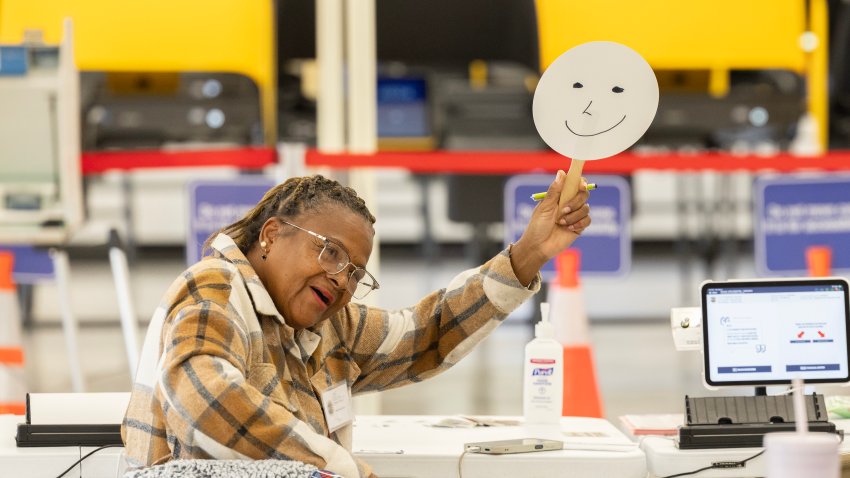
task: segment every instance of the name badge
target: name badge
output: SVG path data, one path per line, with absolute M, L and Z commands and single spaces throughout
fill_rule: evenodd
M 354 416 L 350 393 L 346 382 L 344 381 L 330 387 L 321 394 L 322 405 L 326 422 L 330 433 L 332 433 L 342 427 L 353 423 Z

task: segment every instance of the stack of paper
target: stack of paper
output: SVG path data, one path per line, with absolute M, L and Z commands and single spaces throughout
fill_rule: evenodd
M 683 414 L 637 414 L 633 415 L 624 415 L 619 417 L 622 423 L 632 435 L 676 435 L 679 427 L 684 424 L 684 418 Z

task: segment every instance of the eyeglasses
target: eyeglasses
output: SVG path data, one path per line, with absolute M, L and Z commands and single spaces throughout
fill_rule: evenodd
M 368 295 L 372 290 L 379 289 L 380 285 L 372 275 L 366 270 L 353 264 L 350 260 L 349 254 L 338 245 L 322 235 L 285 221 L 280 220 L 285 224 L 289 225 L 309 234 L 323 241 L 323 247 L 318 256 L 318 262 L 323 269 L 329 274 L 334 275 L 339 273 L 346 269 L 349 265 L 353 266 L 353 270 L 349 274 L 346 289 L 357 299 L 362 299 Z

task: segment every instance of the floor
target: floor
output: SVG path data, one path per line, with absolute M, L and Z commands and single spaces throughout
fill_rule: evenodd
M 582 284 L 597 379 L 606 416 L 616 422 L 619 415 L 638 413 L 682 413 L 684 395 L 701 396 L 711 393 L 701 385 L 701 354 L 674 350 L 668 318 L 670 307 L 699 305 L 695 295 L 698 283 L 707 278 L 704 267 L 698 260 L 683 264 L 667 247 L 636 248 L 630 273 L 618 278 L 584 278 Z M 378 394 L 363 409 L 390 414 L 481 414 L 518 415 L 522 413 L 521 376 L 524 345 L 531 339 L 532 301 L 518 310 L 468 357 L 448 372 L 425 382 Z M 131 383 L 106 252 L 91 251 L 71 257 L 71 299 L 73 312 L 80 322 L 80 355 L 87 391 L 127 391 Z M 28 389 L 37 392 L 72 391 L 55 285 L 43 282 L 34 288 L 33 325 L 24 332 Z M 472 265 L 459 248 L 444 248 L 436 261 L 424 261 L 415 248 L 382 248 L 379 278 L 386 285 L 376 303 L 387 308 L 402 307 L 448 282 L 454 274 Z M 182 250 L 141 250 L 131 263 L 134 308 L 140 321 L 139 340 L 143 337 L 146 320 L 171 280 L 185 267 Z M 723 276 L 753 277 L 752 259 L 743 254 L 722 271 Z

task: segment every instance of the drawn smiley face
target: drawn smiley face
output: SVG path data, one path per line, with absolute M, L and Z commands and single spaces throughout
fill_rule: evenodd
M 535 125 L 543 140 L 553 149 L 563 155 L 574 159 L 591 160 L 612 156 L 630 147 L 645 133 L 655 116 L 659 97 L 657 81 L 651 68 L 645 60 L 632 49 L 614 42 L 591 42 L 574 47 L 557 58 L 542 75 L 534 95 L 533 110 Z
M 605 92 L 595 92 L 590 94 L 580 95 L 585 100 L 578 99 L 575 104 L 588 103 L 578 116 L 575 115 L 576 109 L 565 112 L 567 117 L 572 117 L 573 126 L 600 123 L 592 118 L 595 113 L 599 115 L 609 113 L 604 110 L 611 110 L 616 114 L 625 110 L 623 102 L 611 101 L 612 104 L 608 108 L 600 107 L 599 103 L 605 100 Z M 564 121 L 566 127 L 569 132 L 577 136 L 584 137 L 589 137 L 607 133 L 623 123 L 628 115 L 627 113 L 623 113 L 622 117 L 611 126 L 600 131 L 594 132 L 581 133 L 574 130 L 570 127 L 570 118 Z M 611 88 L 612 94 L 621 94 L 625 92 L 625 89 L 616 85 Z M 584 90 L 584 84 L 578 81 L 572 84 L 572 88 Z M 597 96 L 597 106 L 593 107 L 593 96 Z M 585 115 L 591 117 L 586 119 Z

